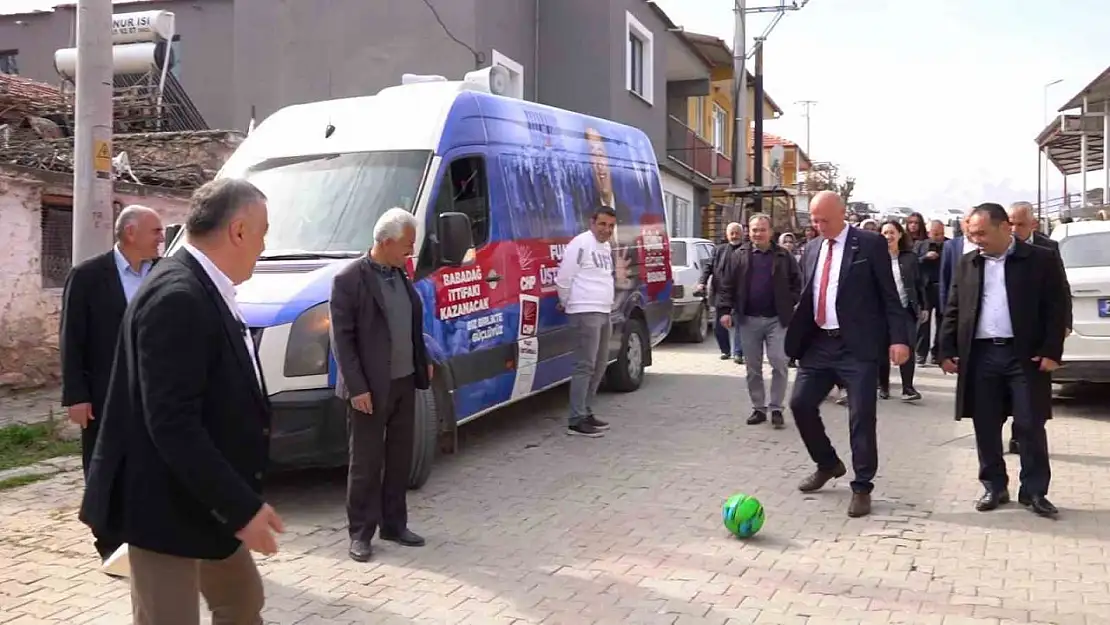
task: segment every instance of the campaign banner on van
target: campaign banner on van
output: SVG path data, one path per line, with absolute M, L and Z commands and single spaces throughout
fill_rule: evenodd
M 637 244 L 640 265 L 648 298 L 655 299 L 663 293 L 672 277 L 671 273 L 670 248 L 667 236 L 666 225 L 661 218 L 654 215 L 645 215 L 641 226 Z

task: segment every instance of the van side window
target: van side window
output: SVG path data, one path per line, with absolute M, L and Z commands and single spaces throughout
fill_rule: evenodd
M 469 156 L 454 160 L 450 165 L 442 181 L 435 207 L 437 215 L 447 212 L 460 212 L 466 214 L 471 222 L 474 246 L 479 248 L 489 240 L 489 216 L 490 212 L 485 162 L 481 156 Z

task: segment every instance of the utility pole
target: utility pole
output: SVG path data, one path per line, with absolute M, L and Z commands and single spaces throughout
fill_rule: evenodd
M 794 103 L 803 107 L 803 115 L 806 121 L 806 127 L 805 150 L 808 156 L 812 159 L 812 155 L 810 137 L 811 137 L 810 132 L 811 109 L 819 102 L 811 100 L 801 100 Z
M 113 244 L 112 175 L 111 171 L 113 106 L 112 95 L 114 75 L 112 29 L 112 0 L 77 0 L 77 53 L 74 158 L 74 203 L 72 230 L 72 261 L 74 265 L 109 250 Z
M 733 162 L 732 185 L 736 189 L 747 185 L 747 148 L 746 144 L 747 116 L 746 28 L 745 23 L 746 0 L 735 0 L 735 25 L 733 45 L 733 104 L 735 115 L 733 130 L 732 153 Z
M 755 104 L 753 114 L 754 121 L 753 142 L 753 174 L 752 179 L 755 192 L 753 200 L 756 212 L 764 212 L 763 205 L 762 189 L 764 182 L 763 178 L 764 160 L 763 133 L 764 118 L 763 59 L 763 49 L 764 39 L 760 37 L 755 40 L 754 51 L 755 60 L 754 83 L 754 96 Z

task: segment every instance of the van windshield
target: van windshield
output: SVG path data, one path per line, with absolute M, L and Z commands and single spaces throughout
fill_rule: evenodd
M 269 224 L 264 259 L 286 256 L 341 255 L 357 255 L 365 252 L 373 243 L 373 229 L 380 215 L 390 208 L 399 207 L 412 211 L 432 153 L 428 151 L 383 151 L 377 152 L 324 155 L 269 160 L 247 171 L 244 177 L 257 186 L 267 197 Z

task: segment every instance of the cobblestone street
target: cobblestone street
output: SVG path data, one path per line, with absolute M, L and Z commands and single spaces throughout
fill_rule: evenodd
M 714 625 L 760 623 L 1110 623 L 1110 491 L 1105 489 L 1110 461 L 1110 425 L 1103 398 L 1062 400 L 1049 427 L 1055 473 L 1051 498 L 1062 510 L 1058 521 L 1037 518 L 1014 503 L 994 513 L 976 513 L 971 504 L 980 493 L 970 423 L 951 419 L 953 380 L 932 367 L 918 375 L 925 400 L 917 407 L 889 400 L 880 404 L 880 466 L 871 518 L 847 519 L 848 481 L 842 478 L 812 496 L 799 493 L 795 484 L 812 468 L 796 432 L 742 424 L 749 411 L 739 366 L 718 360 L 709 345 L 660 347 L 644 388 L 634 394 L 601 396 L 598 415 L 614 424 L 602 440 L 571 438 L 563 435 L 564 389 L 525 402 L 465 428 L 461 452 L 440 461 L 429 485 L 409 496 L 411 527 L 429 540 L 422 550 L 378 544 L 373 563 L 361 565 L 347 559 L 342 472 L 309 473 L 283 478 L 270 489 L 270 499 L 288 523 L 280 554 L 260 562 L 267 585 L 268 623 L 386 623 Z M 129 623 L 128 586 L 98 573 L 89 533 L 74 517 L 81 489 L 79 471 L 0 494 L 0 623 Z M 728 537 L 719 519 L 722 500 L 738 490 L 760 497 L 769 515 L 762 533 L 746 542 Z M 825 418 L 840 452 L 848 460 L 846 410 L 828 403 Z M 1012 477 L 1016 491 L 1016 458 L 1009 456 Z

